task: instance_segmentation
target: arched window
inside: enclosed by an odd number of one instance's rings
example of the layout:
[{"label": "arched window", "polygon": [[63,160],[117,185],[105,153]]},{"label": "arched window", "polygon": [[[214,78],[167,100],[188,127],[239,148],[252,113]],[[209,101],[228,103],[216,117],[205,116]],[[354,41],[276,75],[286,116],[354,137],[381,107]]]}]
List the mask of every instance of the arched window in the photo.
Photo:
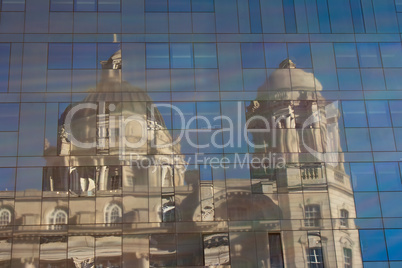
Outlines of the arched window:
[{"label": "arched window", "polygon": [[68,218],[67,212],[62,209],[56,209],[50,214],[49,221],[49,225],[50,223],[49,229],[54,230],[62,230],[66,226]]},{"label": "arched window", "polygon": [[348,222],[349,214],[347,210],[345,209],[341,209],[340,212],[340,226],[344,227],[348,227]]},{"label": "arched window", "polygon": [[106,207],[105,212],[105,223],[108,224],[112,224],[119,223],[121,222],[122,214],[122,210],[120,206],[116,204],[110,204]]},{"label": "arched window", "polygon": [[11,214],[10,210],[9,210],[5,208],[1,208],[0,211],[0,226],[6,226],[10,224],[11,220]]},{"label": "arched window", "polygon": [[305,226],[308,227],[319,227],[320,225],[320,217],[321,219],[320,206],[318,205],[309,205],[305,206]]}]

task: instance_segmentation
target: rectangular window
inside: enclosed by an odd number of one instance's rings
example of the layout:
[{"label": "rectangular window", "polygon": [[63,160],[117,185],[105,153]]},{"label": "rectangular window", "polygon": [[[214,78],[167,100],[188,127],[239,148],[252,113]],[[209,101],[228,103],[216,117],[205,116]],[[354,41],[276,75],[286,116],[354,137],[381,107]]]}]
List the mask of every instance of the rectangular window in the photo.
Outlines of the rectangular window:
[{"label": "rectangular window", "polygon": [[0,103],[0,131],[18,131],[19,119],[19,113],[20,107],[18,103]]},{"label": "rectangular window", "polygon": [[104,11],[115,12],[119,12],[120,10],[120,0],[98,0],[98,11]]},{"label": "rectangular window", "polygon": [[194,58],[195,68],[217,68],[217,61],[216,44],[214,43],[196,43],[198,44],[194,44]]},{"label": "rectangular window", "polygon": [[71,69],[72,63],[72,44],[70,43],[49,43],[48,68],[49,69]]},{"label": "rectangular window", "polygon": [[322,247],[315,247],[313,248],[309,248],[308,251],[308,260],[309,268],[324,268],[323,259]]},{"label": "rectangular window", "polygon": [[269,246],[270,260],[271,268],[284,268],[283,259],[282,244],[281,239],[281,235],[279,234],[274,234],[272,233],[268,235],[269,241]]},{"label": "rectangular window", "polygon": [[73,0],[51,0],[50,3],[50,11],[73,11]]},{"label": "rectangular window", "polygon": [[1,11],[24,11],[25,9],[25,0],[3,0],[2,2]]},{"label": "rectangular window", "polygon": [[319,227],[320,225],[321,214],[320,211],[320,206],[318,205],[309,205],[305,206],[305,226],[308,227]]},{"label": "rectangular window", "polygon": [[146,44],[146,67],[149,68],[169,68],[169,45],[166,43],[149,43],[151,44]]},{"label": "rectangular window", "polygon": [[344,268],[352,268],[352,253],[351,249],[347,248],[345,248],[343,249],[344,257]]},{"label": "rectangular window", "polygon": [[97,11],[97,0],[74,0],[74,11]]},{"label": "rectangular window", "polygon": [[243,68],[265,68],[264,51],[263,44],[261,43],[242,43],[241,46],[242,64]]},{"label": "rectangular window", "polygon": [[193,48],[191,43],[172,43],[170,46],[170,50],[171,68],[193,68]]},{"label": "rectangular window", "polygon": [[211,234],[203,236],[204,251],[204,266],[212,266],[228,264],[230,263],[229,242],[229,238],[228,234],[224,233],[217,234]]},{"label": "rectangular window", "polygon": [[7,92],[8,90],[9,69],[10,61],[10,44],[4,43],[5,44],[0,44],[0,92]]}]

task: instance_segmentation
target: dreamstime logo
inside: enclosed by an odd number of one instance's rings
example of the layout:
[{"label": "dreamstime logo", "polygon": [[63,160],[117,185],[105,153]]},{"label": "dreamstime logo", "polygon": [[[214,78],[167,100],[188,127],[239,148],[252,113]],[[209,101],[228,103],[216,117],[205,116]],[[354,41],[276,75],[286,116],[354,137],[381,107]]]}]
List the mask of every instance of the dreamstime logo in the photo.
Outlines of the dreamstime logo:
[{"label": "dreamstime logo", "polygon": [[[67,140],[76,147],[86,149],[96,148],[101,149],[113,149],[118,152],[120,159],[138,163],[132,156],[136,155],[136,159],[146,159],[137,156],[146,154],[151,149],[158,154],[181,154],[179,147],[184,145],[196,152],[200,151],[209,152],[209,147],[213,153],[215,149],[229,149],[237,155],[236,148],[243,148],[247,146],[254,152],[264,154],[275,152],[282,153],[293,153],[283,150],[283,143],[289,143],[288,136],[295,132],[283,132],[283,128],[293,128],[289,126],[284,126],[280,123],[289,119],[289,115],[285,115],[269,118],[259,115],[250,116],[246,121],[243,117],[242,102],[237,102],[237,111],[230,115],[220,115],[212,118],[201,115],[196,115],[189,118],[179,107],[169,104],[151,104],[148,116],[144,114],[132,114],[128,116],[112,114],[116,107],[113,103],[106,108],[106,102],[99,103],[82,103],[75,106],[67,113],[63,127]],[[338,102],[334,102],[327,105],[322,109],[317,109],[303,122],[299,138],[303,147],[312,155],[321,162],[334,166],[338,164],[339,142],[339,133],[337,120],[338,114]],[[89,142],[83,141],[82,136],[76,135],[72,126],[80,116],[84,116],[86,114],[93,114],[96,119],[96,138]],[[169,109],[176,120],[175,138],[171,133],[165,126],[159,109]],[[317,139],[322,137],[326,147],[319,151],[309,145],[312,137]],[[212,166],[215,162],[219,166],[225,166],[227,159],[203,159],[204,162]],[[320,125],[320,135],[310,134],[306,138],[306,133],[310,132],[313,125]],[[237,159],[239,163],[261,161],[249,158],[245,160]],[[83,125],[79,127],[81,133],[89,126]],[[202,125],[204,128],[193,128],[197,124]],[[141,160],[143,166],[150,161]]]}]

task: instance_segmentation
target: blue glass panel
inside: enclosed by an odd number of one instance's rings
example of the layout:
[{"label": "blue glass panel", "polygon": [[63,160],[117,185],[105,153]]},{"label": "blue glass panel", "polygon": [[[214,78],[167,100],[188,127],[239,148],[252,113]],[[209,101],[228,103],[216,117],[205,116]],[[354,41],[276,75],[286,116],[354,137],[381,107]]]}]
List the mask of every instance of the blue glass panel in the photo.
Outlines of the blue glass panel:
[{"label": "blue glass panel", "polygon": [[287,58],[288,58],[287,51],[286,43],[266,43],[264,44],[265,50],[266,64],[267,68],[278,68],[280,63]]},{"label": "blue glass panel", "polygon": [[402,151],[402,128],[395,128],[392,130],[394,130],[395,144],[396,142],[397,151]]},{"label": "blue glass panel", "polygon": [[145,10],[146,12],[153,11],[167,11],[167,0],[145,0]]},{"label": "blue glass panel", "polygon": [[392,118],[392,122],[394,127],[402,127],[402,101],[393,101],[393,100],[389,102],[390,109]]},{"label": "blue glass panel", "polygon": [[376,23],[378,33],[397,33],[398,31],[398,26],[395,9],[395,1],[393,0],[373,0],[373,4]]},{"label": "blue glass panel", "polygon": [[203,129],[209,127],[213,129],[221,128],[221,122],[220,118],[219,118],[215,120],[214,118],[216,117],[220,117],[221,114],[220,109],[220,103],[218,102],[198,102],[197,105],[197,116],[201,116],[205,117],[210,124],[210,126],[208,126],[205,120],[202,120],[198,119],[197,122],[197,126],[199,129]]},{"label": "blue glass panel", "polygon": [[399,167],[397,162],[391,162],[389,163],[375,163],[375,167],[376,171],[378,186],[380,191],[400,191],[402,190],[402,186]]},{"label": "blue glass panel", "polygon": [[237,5],[234,5],[232,0],[220,0],[215,3],[215,6],[216,29],[218,33],[238,33],[238,16]]},{"label": "blue glass panel", "polygon": [[349,43],[335,43],[334,46],[336,61],[337,66],[338,68],[342,68],[346,67],[346,68],[350,67],[355,68],[359,67],[358,64],[356,48],[355,44]]},{"label": "blue glass panel", "polygon": [[375,22],[373,5],[371,0],[361,0],[362,7],[365,25],[366,31],[366,33],[376,33],[376,27]]},{"label": "blue glass panel", "polygon": [[260,88],[266,81],[266,70],[264,69],[245,69],[244,68],[243,73],[244,91],[256,91],[258,90],[265,91]]},{"label": "blue glass panel", "polygon": [[98,44],[97,61],[98,65],[98,69],[101,69],[102,67],[101,61],[107,61],[112,55],[118,51],[121,47],[120,43],[100,43]]},{"label": "blue glass panel", "polygon": [[296,33],[296,21],[295,17],[294,0],[284,0],[283,3],[283,8],[284,12],[285,20],[286,33]]},{"label": "blue glass panel", "polygon": [[169,12],[187,12],[191,11],[191,0],[169,0]]},{"label": "blue glass panel", "polygon": [[383,70],[381,69],[373,68],[371,69],[361,69],[361,74],[363,86],[364,91],[365,90],[385,90],[385,83],[384,79]]},{"label": "blue glass panel", "polygon": [[19,104],[13,103],[4,103],[0,104],[0,131],[17,131],[18,129],[19,117]]},{"label": "blue glass panel", "polygon": [[51,69],[71,69],[72,59],[72,44],[70,43],[49,43],[49,47],[48,68]]},{"label": "blue glass panel", "polygon": [[215,19],[214,14],[208,13],[192,13],[192,17],[193,31],[195,33],[215,33]]},{"label": "blue glass panel", "polygon": [[15,187],[15,174],[16,176],[15,168],[0,168],[0,191],[14,191]]},{"label": "blue glass panel", "polygon": [[380,198],[382,213],[383,217],[402,217],[402,206],[399,205],[402,203],[402,192],[380,192]]},{"label": "blue glass panel", "polygon": [[243,43],[241,44],[242,64],[243,68],[265,68],[264,53],[264,51],[262,43]]},{"label": "blue glass panel", "polygon": [[402,68],[395,69],[383,68],[384,71],[386,86],[388,90],[401,90],[402,88]]},{"label": "blue glass panel", "polygon": [[329,18],[328,5],[327,1],[317,1],[317,7],[319,18],[320,32],[323,33],[330,33],[331,31]]},{"label": "blue glass panel", "polygon": [[303,0],[294,0],[295,12],[296,21],[297,29],[297,33],[308,33],[308,29],[307,20],[306,10],[305,1]]},{"label": "blue glass panel", "polygon": [[351,176],[353,184],[353,190],[356,191],[377,191],[377,186],[376,179],[374,171],[374,168],[372,163],[352,163],[350,164],[351,170]]},{"label": "blue glass panel", "polygon": [[260,10],[260,1],[258,0],[249,0],[249,5],[250,19],[251,33],[262,33],[261,13]]},{"label": "blue glass panel", "polygon": [[365,109],[364,102],[362,101],[343,101],[342,104],[345,127],[367,127],[367,122]]},{"label": "blue glass panel", "polygon": [[306,2],[307,19],[308,23],[309,33],[319,33],[319,25],[317,9],[317,1],[315,0],[308,0],[304,1]]},{"label": "blue glass panel", "polygon": [[97,0],[74,0],[74,10],[77,11],[96,11],[97,9]]},{"label": "blue glass panel", "polygon": [[213,12],[214,10],[214,0],[192,0],[192,11],[195,12]]},{"label": "blue glass panel", "polygon": [[146,29],[146,33],[167,33],[169,29],[168,14],[166,13],[147,13],[145,19],[146,19],[145,23]]},{"label": "blue glass panel", "polygon": [[288,46],[288,50],[289,58],[295,63],[297,68],[312,68],[310,46],[308,43],[289,43]]},{"label": "blue glass panel", "polygon": [[149,43],[147,44],[146,45],[146,64],[147,68],[169,68],[169,45],[166,43]]},{"label": "blue glass panel", "polygon": [[0,152],[0,156],[16,156],[17,154],[18,135],[17,132],[0,132],[0,148],[1,148]]},{"label": "blue glass panel", "polygon": [[105,11],[116,12],[120,11],[120,0],[98,0],[98,11]]},{"label": "blue glass panel", "polygon": [[[360,230],[359,233],[361,242],[361,246],[363,261],[378,261],[387,260],[387,256],[384,238],[384,234],[382,230]],[[379,266],[374,266],[377,267]]]},{"label": "blue glass panel", "polygon": [[262,14],[264,14],[262,17],[263,28],[263,32],[266,33],[283,33],[285,32],[284,15],[283,17],[284,12],[283,9],[282,0],[260,0],[261,10]]},{"label": "blue glass panel", "polygon": [[172,70],[171,71],[171,87],[172,91],[194,91],[195,86],[194,77],[194,70],[192,69],[174,69]]},{"label": "blue glass panel", "polygon": [[334,54],[333,45],[329,43],[311,43],[311,49],[314,68],[314,73],[316,77],[321,83],[325,91],[326,90],[338,90],[338,81],[336,71],[336,67]]},{"label": "blue glass panel", "polygon": [[24,11],[25,9],[25,0],[3,0],[2,2],[2,6],[1,10],[4,11]]},{"label": "blue glass panel", "polygon": [[7,92],[8,90],[9,66],[10,68],[10,44],[0,44],[0,92]]},{"label": "blue glass panel", "polygon": [[146,74],[147,84],[147,90],[150,91],[170,91],[170,72],[167,68],[162,70],[147,70]]},{"label": "blue glass panel", "polygon": [[74,45],[73,58],[73,68],[76,69],[95,69],[96,67],[96,44],[94,43],[75,43]]},{"label": "blue glass panel", "polygon": [[355,192],[354,194],[356,206],[356,210],[357,216],[358,218],[373,217],[381,217],[381,213],[380,208],[378,194],[377,192]]},{"label": "blue glass panel", "polygon": [[352,15],[353,19],[354,31],[356,33],[363,33],[365,32],[364,25],[362,9],[360,0],[351,0],[350,2]]},{"label": "blue glass panel", "polygon": [[170,46],[171,68],[192,68],[193,66],[193,50],[192,43],[171,43]]},{"label": "blue glass panel", "polygon": [[[402,229],[386,229],[385,231],[387,247],[388,252],[389,260],[402,260]],[[399,265],[401,265],[400,262]],[[397,267],[399,266],[394,266]]]},{"label": "blue glass panel", "polygon": [[340,90],[362,90],[361,80],[360,73],[359,69],[338,69],[337,73],[338,73],[339,86]]},{"label": "blue glass panel", "polygon": [[32,191],[33,193],[37,192],[36,193],[41,195],[42,189],[42,173],[43,169],[41,168],[18,168],[17,171],[16,186],[16,190],[24,192],[26,190],[38,190],[36,191]]},{"label": "blue glass panel", "polygon": [[214,69],[195,69],[195,82],[196,90],[199,91],[219,91],[219,87],[218,70]]},{"label": "blue glass panel", "polygon": [[381,43],[380,46],[383,67],[402,67],[402,48],[401,43]]},{"label": "blue glass panel", "polygon": [[391,128],[371,128],[370,131],[371,136],[371,140],[373,151],[394,151],[396,150],[394,140],[393,132]]},{"label": "blue glass panel", "polygon": [[370,128],[371,127],[391,127],[391,120],[387,101],[366,101],[366,106],[369,123]]},{"label": "blue glass panel", "polygon": [[73,0],[51,0],[50,3],[50,10],[53,11],[73,11]]},{"label": "blue glass panel", "polygon": [[368,129],[364,128],[346,128],[345,130],[346,134],[348,149],[348,151],[371,151],[370,141]]},{"label": "blue glass panel", "polygon": [[347,0],[328,0],[328,2],[330,17],[332,33],[353,33],[353,25],[350,7],[350,2]]},{"label": "blue glass panel", "polygon": [[190,33],[192,32],[191,19],[191,14],[189,13],[169,13],[169,29],[170,33]]},{"label": "blue glass panel", "polygon": [[[195,103],[193,102],[182,102],[178,103],[171,103],[181,111],[181,115],[175,110],[171,111],[173,112],[172,116],[173,120],[173,129],[197,129],[196,125],[197,121],[195,117],[196,116],[196,112]],[[184,118],[184,122],[182,122],[182,118]],[[190,120],[193,118],[195,120]]]},{"label": "blue glass panel", "polygon": [[214,43],[195,43],[194,46],[194,54],[195,68],[217,68],[217,59],[216,44]]},{"label": "blue glass panel", "polygon": [[402,12],[402,0],[395,0],[396,11],[398,12]]},{"label": "blue glass panel", "polygon": [[378,45],[377,43],[357,43],[357,47],[360,65],[360,67],[381,67],[381,62]]},{"label": "blue glass panel", "polygon": [[390,263],[386,262],[363,262],[364,266],[362,267],[367,268],[389,268],[388,264]]}]

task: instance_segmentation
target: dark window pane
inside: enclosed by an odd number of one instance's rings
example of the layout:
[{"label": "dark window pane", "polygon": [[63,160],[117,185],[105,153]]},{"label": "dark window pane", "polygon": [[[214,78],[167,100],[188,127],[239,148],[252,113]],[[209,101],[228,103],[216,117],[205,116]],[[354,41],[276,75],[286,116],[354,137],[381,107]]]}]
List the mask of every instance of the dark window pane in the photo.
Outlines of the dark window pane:
[{"label": "dark window pane", "polygon": [[64,43],[49,43],[48,69],[71,69],[72,59],[72,44]]},{"label": "dark window pane", "polygon": [[146,0],[145,3],[145,10],[146,12],[153,11],[167,11],[167,0]]},{"label": "dark window pane", "polygon": [[402,217],[402,206],[398,205],[402,203],[402,192],[380,192],[380,197],[382,213],[383,217]]},{"label": "dark window pane", "polygon": [[172,43],[170,46],[171,68],[192,68],[193,66],[193,51],[192,44],[190,43]]},{"label": "dark window pane", "polygon": [[374,168],[372,163],[352,163],[350,164],[351,170],[351,174],[353,185],[354,192],[355,191],[377,191],[377,186],[376,179],[374,171]]},{"label": "dark window pane", "polygon": [[10,44],[0,44],[0,92],[7,92],[8,90],[8,82],[9,73],[10,53]]},{"label": "dark window pane", "polygon": [[[390,260],[402,260],[402,249],[401,245],[402,237],[402,229],[387,229],[389,230],[385,230],[386,240],[389,259]],[[397,263],[395,267],[397,267]]]},{"label": "dark window pane", "polygon": [[362,101],[343,101],[342,103],[343,115],[344,119],[345,127],[367,127],[367,120],[366,118],[364,102]]},{"label": "dark window pane", "polygon": [[73,11],[73,0],[51,0],[50,3],[50,10],[53,11]]},{"label": "dark window pane", "polygon": [[[360,233],[361,246],[363,261],[376,261],[387,260],[387,256],[384,238],[384,234],[382,230],[360,230],[359,235]],[[377,267],[379,266],[374,266]]]},{"label": "dark window pane", "polygon": [[266,64],[267,68],[278,68],[280,63],[288,57],[286,43],[265,43],[264,48],[265,46],[265,52]]},{"label": "dark window pane", "polygon": [[389,104],[391,112],[393,126],[396,127],[402,127],[402,101],[390,101]]},{"label": "dark window pane", "polygon": [[358,43],[357,46],[360,65],[360,67],[381,67],[381,60],[380,58],[378,44],[376,43]]},{"label": "dark window pane", "polygon": [[288,50],[289,58],[295,63],[297,68],[312,68],[311,58],[310,45],[307,43],[289,43],[288,46]]},{"label": "dark window pane", "polygon": [[358,67],[356,48],[355,44],[343,43],[335,43],[334,46],[335,51],[336,63],[338,68]]},{"label": "dark window pane", "polygon": [[367,101],[366,104],[368,119],[370,128],[371,127],[391,127],[391,120],[387,101]]},{"label": "dark window pane", "polygon": [[146,47],[146,64],[147,68],[169,68],[169,48],[168,44],[164,43],[154,43],[152,44],[147,44]]},{"label": "dark window pane", "polygon": [[262,43],[243,43],[241,44],[241,48],[242,60],[243,68],[265,68],[264,53],[264,51]]},{"label": "dark window pane", "polygon": [[2,3],[2,11],[24,11],[25,9],[25,0],[3,0]]},{"label": "dark window pane", "polygon": [[96,11],[97,9],[97,0],[73,0],[75,1],[74,4],[75,4],[74,9],[76,11]]},{"label": "dark window pane", "polygon": [[191,11],[191,0],[169,0],[169,12],[187,12]]},{"label": "dark window pane", "polygon": [[372,193],[364,192],[354,192],[356,208],[357,217],[361,218],[372,217],[381,217],[381,213],[380,208],[378,194],[377,192]]},{"label": "dark window pane", "polygon": [[376,172],[379,190],[382,191],[400,191],[402,190],[402,186],[399,168],[397,162],[394,162],[390,163],[375,163]]},{"label": "dark window pane", "polygon": [[192,0],[192,11],[195,12],[213,12],[214,10],[214,0]]},{"label": "dark window pane", "polygon": [[0,131],[16,131],[18,130],[19,118],[19,104],[13,103],[0,103]]},{"label": "dark window pane", "polygon": [[98,11],[120,11],[120,0],[98,0]]},{"label": "dark window pane", "polygon": [[96,67],[96,44],[94,43],[75,43],[74,45],[73,60],[73,68],[76,69],[95,69]]},{"label": "dark window pane", "polygon": [[217,63],[216,44],[214,43],[198,43],[194,44],[194,54],[195,68],[217,68]]}]

